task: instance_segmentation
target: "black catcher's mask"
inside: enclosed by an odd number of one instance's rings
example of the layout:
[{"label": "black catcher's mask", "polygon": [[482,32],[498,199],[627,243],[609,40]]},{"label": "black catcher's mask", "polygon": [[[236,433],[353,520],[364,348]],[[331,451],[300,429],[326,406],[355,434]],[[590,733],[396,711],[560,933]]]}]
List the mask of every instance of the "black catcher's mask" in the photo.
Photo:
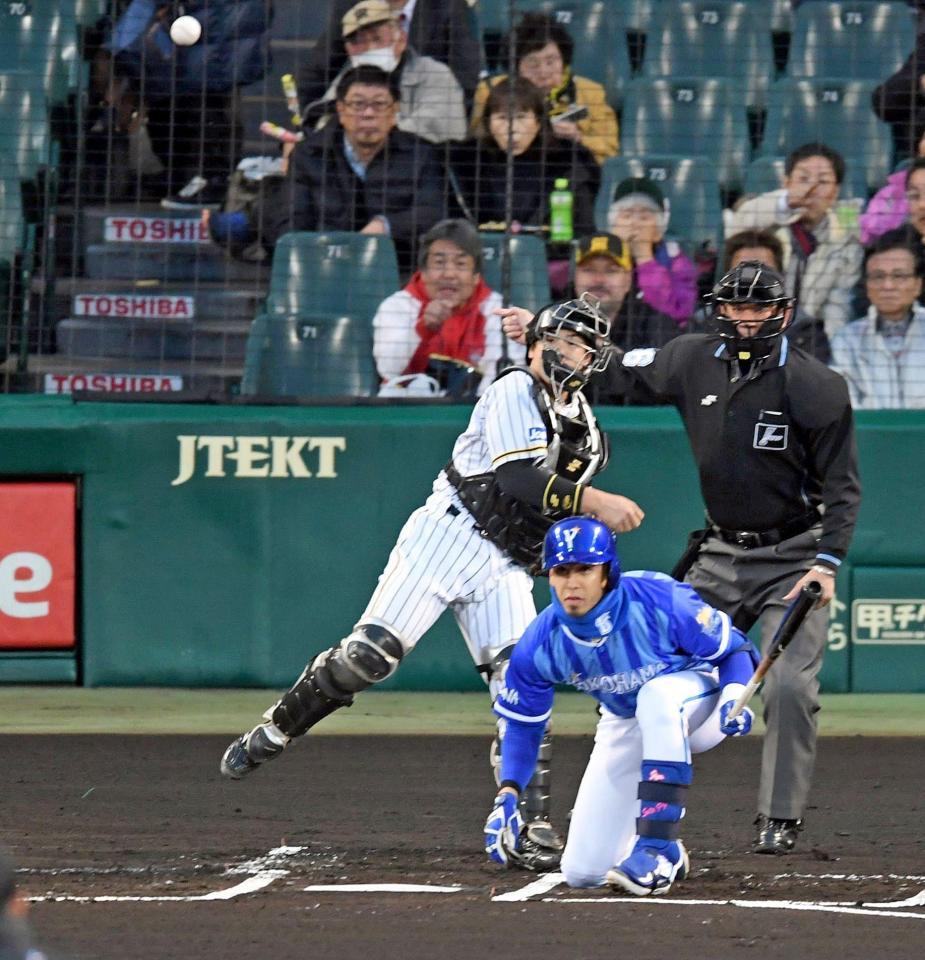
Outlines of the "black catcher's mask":
[{"label": "black catcher's mask", "polygon": [[[728,350],[742,360],[764,359],[771,353],[775,339],[789,326],[792,316],[788,311],[793,304],[793,299],[787,295],[783,276],[758,260],[747,260],[740,263],[720,279],[706,299],[714,307],[712,317],[716,331],[727,343]],[[738,306],[776,307],[756,333],[750,337],[743,337],[739,334],[736,321],[725,315],[726,304]]]},{"label": "black catcher's mask", "polygon": [[[598,303],[585,292],[579,298],[549,305],[541,309],[529,324],[526,331],[526,341],[528,348],[538,342],[542,342],[542,354],[543,368],[552,385],[554,395],[558,398],[564,392],[572,392],[582,388],[591,376],[605,369],[610,358],[610,352],[605,349],[609,342],[610,320],[600,311]],[[571,333],[579,336],[589,350],[587,362],[579,369],[573,368],[560,354],[557,343],[564,333]]]}]

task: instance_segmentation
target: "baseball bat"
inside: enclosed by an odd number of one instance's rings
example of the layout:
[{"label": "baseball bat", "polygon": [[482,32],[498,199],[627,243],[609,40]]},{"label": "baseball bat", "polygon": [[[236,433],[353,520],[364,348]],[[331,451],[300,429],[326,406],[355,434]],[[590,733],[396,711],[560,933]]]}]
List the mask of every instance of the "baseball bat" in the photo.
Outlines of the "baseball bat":
[{"label": "baseball bat", "polygon": [[810,581],[802,588],[800,593],[787,609],[775,633],[767,652],[760,662],[742,693],[736,701],[726,720],[734,719],[749,703],[768,671],[790,642],[810,611],[814,608],[822,594],[822,585],[816,581]]}]

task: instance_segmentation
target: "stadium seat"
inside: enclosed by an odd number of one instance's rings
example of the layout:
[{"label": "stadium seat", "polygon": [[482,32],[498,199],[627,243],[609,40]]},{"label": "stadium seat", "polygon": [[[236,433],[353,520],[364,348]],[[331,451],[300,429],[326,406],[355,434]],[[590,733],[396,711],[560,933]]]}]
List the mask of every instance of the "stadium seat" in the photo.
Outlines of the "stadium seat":
[{"label": "stadium seat", "polygon": [[872,0],[845,0],[845,2],[813,2],[801,4],[796,11],[787,72],[790,77],[814,77],[881,81],[895,73],[915,46],[916,23],[914,11],[904,3]]},{"label": "stadium seat", "polygon": [[[747,168],[743,190],[743,194],[754,195],[772,191],[780,188],[784,179],[785,157],[759,157],[752,161]],[[844,181],[841,186],[840,194],[841,198],[865,198],[869,192],[862,170],[857,164],[846,163],[846,172]]]},{"label": "stadium seat", "polygon": [[619,182],[628,177],[645,177],[658,184],[670,205],[669,235],[683,242],[690,248],[695,248],[706,242],[717,249],[722,239],[722,206],[719,184],[713,162],[704,158],[661,155],[650,155],[645,157],[609,157],[602,166],[602,183],[595,206],[595,220],[599,230],[608,230],[607,215],[614,191]]},{"label": "stadium seat", "polygon": [[716,165],[721,188],[734,191],[740,188],[749,151],[748,124],[746,107],[734,84],[722,79],[675,77],[671,79],[636,78],[628,84],[625,94],[621,135],[621,151],[624,156],[644,156],[655,153],[687,156],[700,155],[710,158]]},{"label": "stadium seat", "polygon": [[754,7],[739,0],[713,0],[709,2],[685,0],[681,2],[660,5],[648,33],[643,64],[643,75],[654,78],[684,76],[730,79],[739,91],[744,91],[746,106],[762,106],[773,71],[774,57],[770,31],[766,19],[756,16]]},{"label": "stadium seat", "polygon": [[368,396],[377,392],[378,382],[372,351],[373,347],[371,323],[346,314],[307,311],[299,316],[260,314],[255,320],[248,338],[241,389],[242,395],[320,398],[347,396]]},{"label": "stadium seat", "polygon": [[838,151],[870,190],[879,189],[890,170],[893,146],[890,128],[876,117],[871,108],[871,95],[875,81],[799,80],[786,78],[774,83],[769,94],[767,119],[760,152],[763,157],[785,155],[803,143],[819,141]]},{"label": "stadium seat", "polygon": [[32,77],[24,71],[2,71],[0,75],[0,179],[22,180],[34,177],[38,168],[48,162],[49,136],[46,98],[41,88],[36,85]]},{"label": "stadium seat", "polygon": [[[517,235],[510,238],[511,274],[511,287],[508,302],[536,311],[551,300],[545,245],[542,239],[534,235]],[[504,234],[480,232],[483,248],[483,279],[493,289],[503,293],[502,284],[501,257]]]},{"label": "stadium seat", "polygon": [[[48,2],[37,2],[26,5],[6,3],[0,5],[0,68],[4,71],[22,71],[35,78],[52,102],[63,102],[66,98],[70,81],[69,66],[77,60],[76,30],[72,11],[66,16],[58,11],[58,5]],[[22,6],[24,13],[12,12]]]},{"label": "stadium seat", "polygon": [[371,322],[379,303],[400,288],[399,276],[394,244],[389,236],[371,236],[347,232],[300,232],[281,236],[274,251],[267,308],[269,314],[299,316],[316,312],[341,313],[354,317],[359,322]]}]

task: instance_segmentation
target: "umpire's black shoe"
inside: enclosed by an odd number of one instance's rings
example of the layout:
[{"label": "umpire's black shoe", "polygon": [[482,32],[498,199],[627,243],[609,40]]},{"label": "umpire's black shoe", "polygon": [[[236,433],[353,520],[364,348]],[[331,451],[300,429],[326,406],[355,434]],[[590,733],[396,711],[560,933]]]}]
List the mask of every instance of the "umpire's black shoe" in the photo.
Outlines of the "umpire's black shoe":
[{"label": "umpire's black shoe", "polygon": [[262,763],[279,755],[288,743],[288,739],[280,744],[268,731],[266,725],[261,724],[248,733],[237,738],[227,748],[221,760],[220,771],[223,776],[230,779],[241,779],[255,769]]},{"label": "umpire's black shoe", "polygon": [[511,864],[516,867],[536,872],[549,872],[559,868],[564,845],[564,841],[549,821],[537,819],[526,825],[521,832],[519,848],[511,857]]},{"label": "umpire's black shoe", "polygon": [[753,846],[753,852],[767,854],[785,854],[792,851],[796,843],[799,832],[803,829],[803,819],[792,819],[772,818],[759,814],[754,822],[757,828],[756,836]]}]

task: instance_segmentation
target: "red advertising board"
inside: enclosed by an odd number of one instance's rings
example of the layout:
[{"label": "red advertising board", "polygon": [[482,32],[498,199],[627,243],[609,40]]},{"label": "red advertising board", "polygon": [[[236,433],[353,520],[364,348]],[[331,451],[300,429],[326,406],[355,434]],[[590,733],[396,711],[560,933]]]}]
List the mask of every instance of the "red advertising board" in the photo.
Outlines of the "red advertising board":
[{"label": "red advertising board", "polygon": [[73,482],[0,482],[0,649],[73,648],[75,644],[76,559],[75,543],[76,525],[76,488]]}]

